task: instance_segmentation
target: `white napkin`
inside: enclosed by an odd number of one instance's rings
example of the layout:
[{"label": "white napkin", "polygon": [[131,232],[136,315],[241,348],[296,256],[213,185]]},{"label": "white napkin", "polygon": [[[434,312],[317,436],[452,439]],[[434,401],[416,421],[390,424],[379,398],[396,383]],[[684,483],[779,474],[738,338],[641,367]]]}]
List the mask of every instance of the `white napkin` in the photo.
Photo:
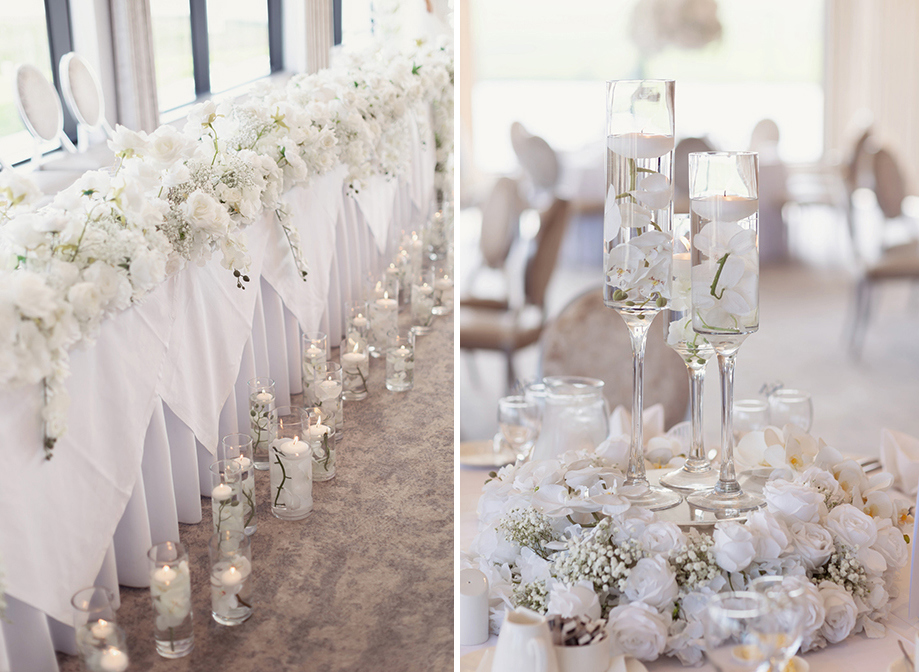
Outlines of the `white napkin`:
[{"label": "white napkin", "polygon": [[894,487],[909,495],[916,496],[919,489],[919,440],[903,433],[893,430],[883,429],[881,434],[880,459],[883,469],[894,476]]}]

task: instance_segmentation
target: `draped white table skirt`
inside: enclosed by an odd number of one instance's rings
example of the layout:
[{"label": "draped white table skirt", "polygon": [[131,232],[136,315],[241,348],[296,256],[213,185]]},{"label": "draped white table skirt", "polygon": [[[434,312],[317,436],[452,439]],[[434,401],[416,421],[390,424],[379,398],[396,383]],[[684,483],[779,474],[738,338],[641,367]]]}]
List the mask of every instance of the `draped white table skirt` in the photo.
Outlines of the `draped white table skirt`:
[{"label": "draped white table skirt", "polygon": [[298,278],[282,228],[269,216],[249,230],[250,281],[243,291],[215,257],[205,267],[185,269],[149,295],[143,304],[132,307],[103,324],[95,346],[72,353],[71,404],[67,434],[58,442],[52,461],[42,460],[38,389],[0,391],[0,425],[8,457],[0,474],[0,559],[6,575],[8,608],[5,620],[0,620],[0,672],[45,672],[58,670],[54,650],[76,653],[69,598],[79,589],[94,584],[107,586],[117,595],[119,585],[148,586],[146,551],[154,544],[179,537],[178,524],[202,521],[201,493],[210,490],[209,470],[220,436],[248,430],[248,379],[268,375],[276,381],[279,406],[300,391],[300,332],[322,330],[334,348],[342,339],[344,302],[361,297],[363,282],[389,262],[403,231],[418,230],[433,208],[433,139],[415,137],[414,165],[404,178],[390,182],[378,178],[355,199],[346,193],[343,169],[317,179],[306,189],[293,189],[286,195],[310,270],[306,283]]}]

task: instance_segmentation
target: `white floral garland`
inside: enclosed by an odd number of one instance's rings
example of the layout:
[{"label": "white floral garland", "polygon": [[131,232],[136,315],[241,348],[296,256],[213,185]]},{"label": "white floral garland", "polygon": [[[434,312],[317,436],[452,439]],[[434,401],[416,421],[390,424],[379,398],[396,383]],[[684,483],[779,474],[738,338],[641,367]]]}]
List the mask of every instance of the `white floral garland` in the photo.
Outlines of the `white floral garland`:
[{"label": "white floral garland", "polygon": [[[119,127],[110,145],[120,160],[112,171],[89,171],[49,203],[37,209],[41,193],[29,179],[13,171],[0,172],[0,385],[18,386],[42,383],[44,402],[42,412],[46,458],[50,458],[55,442],[66,430],[69,350],[77,344],[94,342],[102,321],[135,303],[190,262],[204,264],[217,249],[240,287],[246,286],[249,261],[244,230],[266,211],[274,211],[288,239],[301,277],[306,278],[307,270],[297,230],[289,225],[282,193],[342,164],[348,168],[348,187],[355,193],[371,175],[399,176],[410,163],[409,110],[422,119],[428,106],[433,108],[440,180],[445,180],[452,153],[453,49],[446,41],[421,44],[406,54],[381,47],[348,57],[343,65],[313,75],[293,77],[286,87],[264,86],[240,104],[206,102],[193,108],[182,132],[166,125],[147,135]],[[438,110],[450,109],[449,121]]]},{"label": "white floral garland", "polygon": [[859,464],[796,428],[789,427],[750,441],[763,449],[750,454],[770,456],[772,466],[784,458],[763,487],[767,507],[750,515],[746,522],[719,522],[712,533],[684,532],[675,524],[658,520],[653,512],[630,506],[620,464],[606,455],[574,450],[557,458],[504,467],[485,485],[478,507],[479,531],[462,565],[480,569],[488,577],[493,628],[499,628],[506,609],[524,605],[543,613],[607,618],[612,639],[626,653],[649,662],[663,655],[677,656],[684,664],[698,664],[704,644],[702,618],[708,598],[718,591],[743,590],[757,575],[780,574],[790,583],[803,587],[807,610],[802,651],[820,648],[862,631],[869,637],[883,637],[898,571],[908,563],[909,552],[904,530],[913,526],[910,505],[890,496],[891,475],[884,473],[867,476]]}]

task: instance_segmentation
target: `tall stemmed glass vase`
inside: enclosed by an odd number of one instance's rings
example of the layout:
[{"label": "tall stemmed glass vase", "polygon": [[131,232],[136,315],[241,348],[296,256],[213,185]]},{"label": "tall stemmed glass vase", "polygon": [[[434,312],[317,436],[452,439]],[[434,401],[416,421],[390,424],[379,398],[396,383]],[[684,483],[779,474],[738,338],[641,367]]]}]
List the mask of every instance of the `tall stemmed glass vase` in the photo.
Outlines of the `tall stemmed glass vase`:
[{"label": "tall stemmed glass vase", "polygon": [[689,154],[689,169],[691,212],[691,249],[692,318],[693,330],[707,339],[717,353],[721,377],[722,419],[721,463],[719,478],[713,490],[688,496],[690,506],[728,516],[760,508],[765,503],[762,497],[742,490],[735,475],[733,423],[733,391],[735,356],[743,341],[758,329],[759,307],[758,192],[758,155],[750,152],[709,152]]},{"label": "tall stemmed glass vase", "polygon": [[607,190],[604,219],[604,263],[605,267],[604,302],[622,316],[630,333],[633,355],[633,384],[632,429],[629,464],[626,483],[634,494],[629,497],[633,504],[653,510],[670,508],[680,503],[682,496],[669,489],[649,485],[645,471],[642,429],[642,407],[643,361],[648,330],[656,314],[670,303],[672,252],[671,220],[672,212],[672,164],[674,141],[674,81],[637,80],[607,82]]},{"label": "tall stemmed glass vase", "polygon": [[704,336],[693,331],[692,325],[690,272],[691,266],[690,239],[690,217],[684,213],[673,217],[673,259],[671,300],[667,310],[663,312],[665,342],[684,360],[688,370],[690,389],[690,420],[691,432],[689,454],[683,466],[660,477],[661,484],[684,494],[713,489],[720,474],[707,457],[703,440],[703,397],[705,370],[708,362],[715,354],[712,346]]}]

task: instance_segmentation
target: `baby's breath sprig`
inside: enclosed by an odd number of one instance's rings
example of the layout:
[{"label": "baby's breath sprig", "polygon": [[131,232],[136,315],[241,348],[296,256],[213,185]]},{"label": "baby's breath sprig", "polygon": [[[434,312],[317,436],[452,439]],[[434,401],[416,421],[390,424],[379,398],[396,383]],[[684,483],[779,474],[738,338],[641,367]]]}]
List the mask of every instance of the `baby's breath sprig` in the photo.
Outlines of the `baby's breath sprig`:
[{"label": "baby's breath sprig", "polygon": [[687,545],[675,551],[670,558],[670,563],[675,572],[677,583],[681,588],[691,591],[715,579],[721,571],[716,562],[712,549],[714,541],[711,536],[698,533],[689,537]]},{"label": "baby's breath sprig", "polygon": [[812,577],[812,581],[817,584],[824,580],[828,580],[841,586],[854,596],[863,597],[869,593],[867,571],[857,558],[855,550],[847,545],[836,542],[835,551],[825,565],[817,569]]},{"label": "baby's breath sprig", "polygon": [[514,587],[513,594],[513,600],[516,606],[528,608],[541,614],[546,613],[548,600],[548,591],[545,581],[538,581],[530,583],[522,583]]},{"label": "baby's breath sprig", "polygon": [[559,541],[561,537],[552,527],[550,519],[545,515],[531,508],[513,510],[504,518],[500,521],[499,526],[509,541],[531,549],[546,560],[552,552],[544,546],[550,542]]}]

